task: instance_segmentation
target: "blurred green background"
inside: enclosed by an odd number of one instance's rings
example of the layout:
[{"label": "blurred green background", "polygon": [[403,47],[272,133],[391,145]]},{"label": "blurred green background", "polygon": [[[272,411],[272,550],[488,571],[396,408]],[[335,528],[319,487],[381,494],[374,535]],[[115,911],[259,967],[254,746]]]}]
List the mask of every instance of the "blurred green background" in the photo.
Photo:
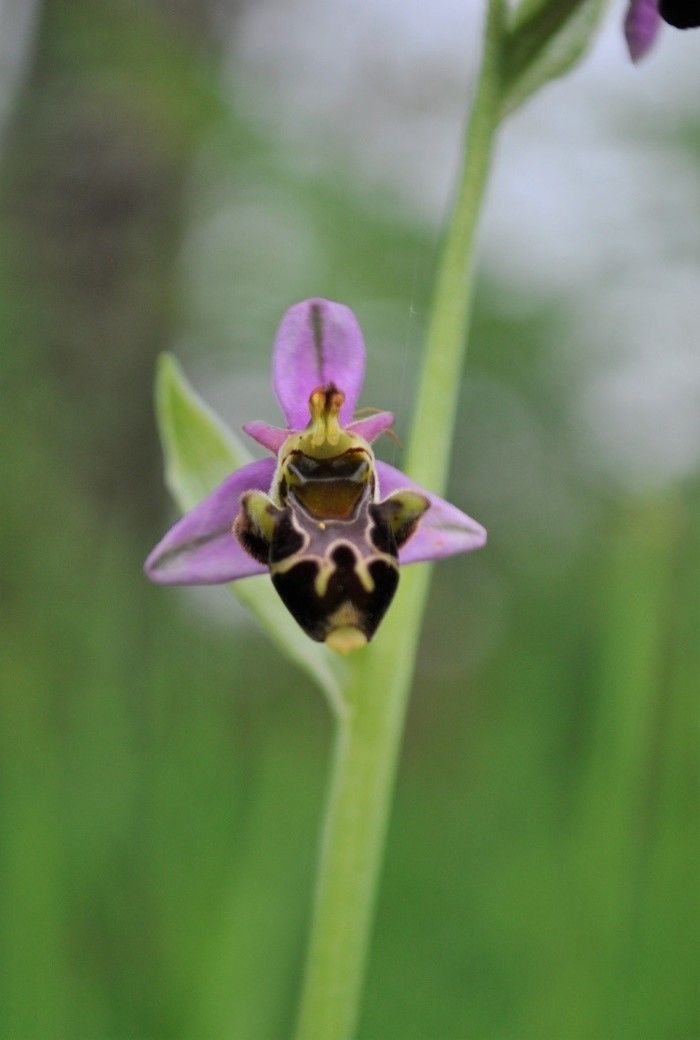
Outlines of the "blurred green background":
[{"label": "blurred green background", "polygon": [[[368,343],[369,371],[362,404],[395,410],[399,437],[407,430],[437,248],[469,90],[479,5],[436,4],[434,16],[380,2],[363,10],[306,1],[252,5],[194,0],[47,0],[3,6],[0,287],[2,472],[0,1034],[12,1040],[280,1039],[289,1035],[299,984],[332,732],[323,698],[282,659],[224,590],[163,590],[142,578],[141,561],[175,515],[164,494],[151,400],[153,365],[159,350],[174,349],[194,383],[235,428],[254,417],[278,420],[267,369],[275,327],[286,306],[312,294],[343,300],[357,312]],[[359,1040],[693,1040],[699,1036],[697,695],[700,691],[700,364],[697,348],[698,39],[669,35],[644,70],[630,70],[612,21],[584,72],[550,89],[507,128],[483,226],[483,266],[453,462],[451,497],[490,529],[487,550],[436,567],[407,728],[359,1032]],[[378,453],[397,463],[400,449],[385,439]]]}]

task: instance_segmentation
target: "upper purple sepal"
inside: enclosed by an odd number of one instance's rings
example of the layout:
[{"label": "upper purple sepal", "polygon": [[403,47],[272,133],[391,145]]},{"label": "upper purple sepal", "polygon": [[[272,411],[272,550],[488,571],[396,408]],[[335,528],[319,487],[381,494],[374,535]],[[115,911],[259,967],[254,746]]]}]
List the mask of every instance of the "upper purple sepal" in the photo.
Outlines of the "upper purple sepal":
[{"label": "upper purple sepal", "polygon": [[363,381],[365,365],[365,347],[360,327],[352,311],[344,305],[319,298],[301,302],[287,310],[280,324],[275,341],[273,359],[273,383],[275,392],[289,427],[299,430],[305,428],[309,421],[309,397],[317,387],[333,385],[344,394],[345,400],[340,412],[341,425],[350,424]]},{"label": "upper purple sepal", "polygon": [[267,458],[247,464],[227,478],[223,483],[172,527],[151,553],[145,563],[144,570],[148,577],[156,583],[189,585],[225,583],[240,578],[266,572],[267,568],[256,561],[242,547],[232,530],[233,524],[240,510],[240,498],[244,492],[253,489],[268,491],[274,475],[275,459]]}]

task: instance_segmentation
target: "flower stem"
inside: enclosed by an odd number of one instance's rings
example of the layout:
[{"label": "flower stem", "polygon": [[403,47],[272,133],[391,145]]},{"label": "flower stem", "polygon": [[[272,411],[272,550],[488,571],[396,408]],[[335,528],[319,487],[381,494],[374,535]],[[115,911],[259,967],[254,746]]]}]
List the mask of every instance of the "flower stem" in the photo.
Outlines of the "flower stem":
[{"label": "flower stem", "polygon": [[[313,923],[296,1040],[349,1040],[355,1028],[394,778],[431,568],[424,565],[403,571],[399,594],[374,644],[354,657],[346,690],[347,713],[339,719],[333,773],[324,826]],[[498,123],[501,54],[506,13],[504,0],[490,0],[486,21],[484,51],[466,139],[466,153],[459,190],[440,263],[406,467],[412,477],[440,494],[446,482],[471,308],[475,235]]]}]

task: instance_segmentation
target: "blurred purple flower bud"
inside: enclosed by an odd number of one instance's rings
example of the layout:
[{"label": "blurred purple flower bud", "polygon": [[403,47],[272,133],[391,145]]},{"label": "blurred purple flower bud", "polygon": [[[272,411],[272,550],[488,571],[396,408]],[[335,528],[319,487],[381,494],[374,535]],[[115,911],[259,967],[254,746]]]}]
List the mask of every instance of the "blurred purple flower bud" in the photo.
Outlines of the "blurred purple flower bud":
[{"label": "blurred purple flower bud", "polygon": [[683,29],[698,27],[700,23],[700,0],[630,0],[624,23],[624,31],[631,59],[635,63],[645,56],[654,43],[662,20],[676,28]]},{"label": "blurred purple flower bud", "polygon": [[624,32],[630,56],[633,62],[636,63],[643,58],[653,45],[661,25],[661,21],[656,0],[631,0],[627,12],[624,23]]}]

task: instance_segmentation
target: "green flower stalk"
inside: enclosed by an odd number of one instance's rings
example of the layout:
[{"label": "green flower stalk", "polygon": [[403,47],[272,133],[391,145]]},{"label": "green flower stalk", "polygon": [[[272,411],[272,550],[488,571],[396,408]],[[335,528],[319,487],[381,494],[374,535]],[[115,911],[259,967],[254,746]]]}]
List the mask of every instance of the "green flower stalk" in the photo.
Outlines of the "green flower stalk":
[{"label": "green flower stalk", "polygon": [[[386,622],[380,638],[354,664],[347,694],[348,714],[339,724],[332,785],[327,806],[310,949],[296,1040],[348,1040],[355,1028],[392,791],[430,576],[428,567],[406,572],[398,600]],[[472,277],[475,237],[498,121],[502,38],[505,9],[501,0],[492,0],[488,14],[481,71],[468,130],[465,161],[460,186],[439,269],[411,438],[407,447],[406,470],[416,479],[443,490],[447,477],[472,297]]]}]

